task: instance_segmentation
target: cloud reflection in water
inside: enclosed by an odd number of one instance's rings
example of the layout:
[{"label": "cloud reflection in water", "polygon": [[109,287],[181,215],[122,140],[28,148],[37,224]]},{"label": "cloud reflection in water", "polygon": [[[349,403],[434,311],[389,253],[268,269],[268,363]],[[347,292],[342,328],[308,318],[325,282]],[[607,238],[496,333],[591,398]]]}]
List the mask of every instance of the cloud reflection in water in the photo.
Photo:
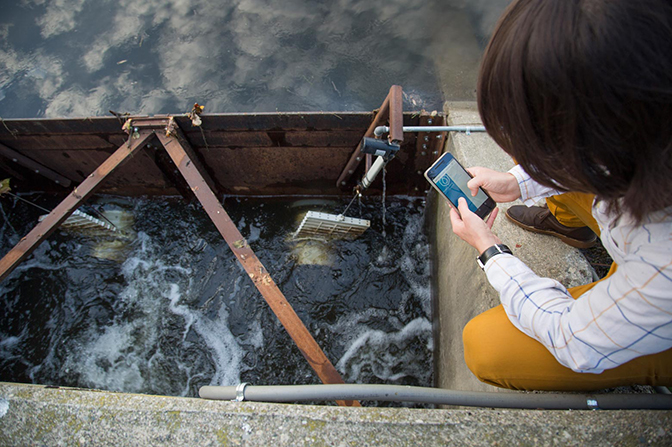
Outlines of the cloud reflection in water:
[{"label": "cloud reflection in water", "polygon": [[239,0],[224,2],[213,0],[51,0],[25,0],[7,8],[0,22],[0,117],[56,117],[106,115],[109,109],[134,113],[175,113],[188,110],[193,102],[205,103],[207,112],[368,110],[378,106],[392,84],[401,84],[410,95],[406,108],[441,108],[442,91],[452,99],[473,99],[477,65],[485,38],[507,0],[457,0],[419,3],[397,0],[353,0],[317,1]]}]

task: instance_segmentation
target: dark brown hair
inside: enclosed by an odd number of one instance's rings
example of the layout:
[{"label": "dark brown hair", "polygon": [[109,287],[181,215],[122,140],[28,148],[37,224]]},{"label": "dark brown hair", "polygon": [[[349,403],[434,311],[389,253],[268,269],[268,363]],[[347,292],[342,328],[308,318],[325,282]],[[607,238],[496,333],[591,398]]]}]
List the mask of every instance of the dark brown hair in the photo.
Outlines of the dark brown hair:
[{"label": "dark brown hair", "polygon": [[668,0],[518,0],[511,4],[499,21],[485,53],[478,81],[478,106],[485,127],[494,140],[521,165],[532,178],[541,184],[565,191],[588,192],[607,202],[613,211],[629,213],[639,222],[650,213],[672,205],[672,2]]}]

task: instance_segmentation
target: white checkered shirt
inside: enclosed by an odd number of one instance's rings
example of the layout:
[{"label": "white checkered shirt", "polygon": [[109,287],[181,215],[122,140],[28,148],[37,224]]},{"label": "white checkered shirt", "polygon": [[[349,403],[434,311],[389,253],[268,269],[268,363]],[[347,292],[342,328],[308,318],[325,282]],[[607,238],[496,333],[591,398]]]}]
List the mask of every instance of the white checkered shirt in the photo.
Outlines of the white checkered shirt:
[{"label": "white checkered shirt", "polygon": [[[511,322],[520,330],[539,341],[553,354],[560,363],[578,372],[598,373],[625,363],[639,356],[660,352],[672,348],[672,207],[648,216],[641,225],[635,225],[628,216],[617,217],[607,214],[605,203],[597,203],[591,211],[600,226],[602,243],[618,266],[617,271],[574,301],[565,287],[553,279],[540,277],[515,256],[506,254],[493,257],[486,263],[485,270],[489,281],[500,294],[501,301]],[[557,192],[536,183],[518,166],[510,171],[518,180],[523,202],[530,206],[540,199],[552,195]]]}]

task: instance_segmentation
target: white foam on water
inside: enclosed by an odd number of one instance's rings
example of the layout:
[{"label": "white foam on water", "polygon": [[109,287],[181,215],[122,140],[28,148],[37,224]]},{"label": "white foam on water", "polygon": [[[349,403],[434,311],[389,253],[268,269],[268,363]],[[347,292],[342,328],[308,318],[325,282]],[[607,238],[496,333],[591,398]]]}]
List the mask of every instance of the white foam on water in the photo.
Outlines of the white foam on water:
[{"label": "white foam on water", "polygon": [[19,336],[6,336],[4,333],[0,332],[0,359],[6,361],[15,358],[20,358],[22,355],[21,348],[21,344],[25,339],[27,334],[27,330],[25,328]]},{"label": "white foam on water", "polygon": [[[156,246],[146,234],[138,233],[139,248],[123,265],[121,271],[128,285],[119,295],[123,305],[112,325],[102,328],[92,328],[79,338],[79,347],[67,355],[64,368],[79,375],[85,386],[125,392],[162,392],[154,388],[169,386],[162,382],[170,380],[172,389],[179,388],[182,395],[189,393],[189,385],[195,377],[202,377],[207,365],[190,363],[179,357],[180,351],[199,352],[206,351],[215,369],[210,384],[233,385],[239,383],[244,352],[228,328],[228,313],[222,299],[215,318],[207,316],[203,310],[190,303],[192,295],[199,293],[192,290],[191,270],[178,265],[168,265],[156,256]],[[163,373],[174,377],[158,379],[156,371],[163,368]],[[177,339],[168,333],[175,333],[175,329],[179,330]],[[199,336],[191,337],[190,332],[194,332]],[[171,390],[163,390],[164,395]]]},{"label": "white foam on water", "polygon": [[240,383],[240,374],[244,352],[231,333],[227,325],[228,314],[223,305],[219,311],[217,320],[210,320],[201,318],[196,321],[196,330],[202,336],[210,351],[216,367],[215,374],[211,377],[210,385],[230,386]]},{"label": "white foam on water", "polygon": [[430,375],[432,371],[413,371],[418,359],[427,357],[425,353],[408,347],[416,339],[431,338],[432,325],[427,319],[419,318],[413,320],[400,331],[387,333],[379,330],[368,330],[361,334],[351,345],[335,366],[345,375],[346,381],[355,383],[363,381],[362,372],[366,368],[379,379],[386,381],[396,381],[408,375],[419,377]]},{"label": "white foam on water", "polygon": [[64,365],[67,370],[79,373],[82,381],[89,387],[102,389],[137,393],[144,391],[145,383],[140,366],[147,363],[142,357],[142,352],[135,352],[135,340],[134,333],[140,323],[115,325],[105,328],[102,334],[96,334],[93,330],[84,338],[88,340],[81,346],[81,350],[68,356]]},{"label": "white foam on water", "polygon": [[260,239],[261,232],[261,228],[256,226],[252,224],[250,224],[249,228],[250,232],[248,238],[247,237],[248,242],[254,242]]},{"label": "white foam on water", "polygon": [[[363,311],[343,315],[329,330],[338,337],[345,348],[345,352],[337,364],[338,368],[349,382],[369,382],[374,379],[394,382],[409,376],[414,378],[420,383],[431,384],[431,358],[433,350],[431,315],[431,290],[429,280],[429,245],[422,232],[423,218],[421,214],[408,215],[399,250],[383,244],[372,258],[374,262],[367,267],[381,275],[402,275],[407,287],[401,292],[401,298],[396,310],[370,308]],[[420,316],[410,309],[420,304],[422,312]]]}]

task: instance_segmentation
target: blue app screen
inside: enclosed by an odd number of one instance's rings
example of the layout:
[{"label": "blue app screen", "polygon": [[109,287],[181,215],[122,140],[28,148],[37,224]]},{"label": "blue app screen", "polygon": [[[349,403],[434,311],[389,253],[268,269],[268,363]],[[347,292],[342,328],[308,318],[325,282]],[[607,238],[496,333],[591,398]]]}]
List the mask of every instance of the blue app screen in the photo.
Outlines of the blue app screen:
[{"label": "blue app screen", "polygon": [[475,212],[487,199],[485,193],[480,189],[475,197],[472,197],[470,191],[467,186],[467,183],[471,178],[457,162],[453,158],[446,167],[434,178],[434,182],[452,203],[457,206],[459,197],[464,197],[467,201],[470,211]]}]

